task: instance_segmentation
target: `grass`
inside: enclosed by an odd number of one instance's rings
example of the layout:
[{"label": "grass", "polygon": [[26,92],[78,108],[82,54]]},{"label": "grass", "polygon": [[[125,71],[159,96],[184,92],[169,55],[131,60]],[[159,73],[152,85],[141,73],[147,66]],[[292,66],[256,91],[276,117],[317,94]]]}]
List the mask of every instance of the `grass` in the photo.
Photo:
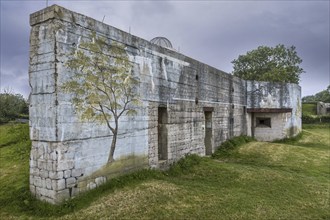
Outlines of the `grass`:
[{"label": "grass", "polygon": [[302,103],[302,110],[303,114],[308,115],[316,115],[317,113],[316,114],[317,103]]},{"label": "grass", "polygon": [[[20,146],[26,146],[30,143],[24,138],[16,142],[15,132],[8,132],[14,125],[0,126],[1,135],[0,144],[1,167],[0,186],[0,217],[12,219],[98,219],[102,218],[125,219],[293,219],[330,219],[329,202],[330,157],[329,153],[330,145],[330,125],[304,126],[303,134],[298,138],[275,143],[257,142],[240,138],[224,145],[210,158],[202,158],[195,155],[190,155],[178,162],[167,171],[143,170],[124,176],[116,178],[102,186],[79,197],[57,206],[49,205],[35,200],[28,194],[28,153],[22,153]],[[28,130],[26,125],[20,125],[16,129]]]},{"label": "grass", "polygon": [[[15,213],[20,209],[21,203],[24,203],[29,196],[29,156],[31,143],[29,140],[29,132],[27,124],[8,124],[0,126],[0,212],[2,217],[6,209],[10,210],[10,212]],[[9,214],[6,212],[5,216]]]}]

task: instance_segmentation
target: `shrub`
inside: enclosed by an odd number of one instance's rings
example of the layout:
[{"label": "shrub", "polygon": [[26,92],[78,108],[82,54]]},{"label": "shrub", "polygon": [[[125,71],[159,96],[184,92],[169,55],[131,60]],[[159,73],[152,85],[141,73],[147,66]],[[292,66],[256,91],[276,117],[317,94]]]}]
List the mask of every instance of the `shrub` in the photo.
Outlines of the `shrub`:
[{"label": "shrub", "polygon": [[302,117],[302,123],[305,124],[309,124],[326,123],[330,123],[330,115],[320,115],[322,116],[314,115],[309,115],[303,114]]},{"label": "shrub", "polygon": [[28,114],[28,107],[27,103],[21,94],[14,94],[11,92],[6,90],[2,93],[0,93],[0,107],[1,105],[0,112],[0,123],[6,123],[17,118],[21,118],[19,117],[22,116],[26,118]]},{"label": "shrub", "polygon": [[183,158],[182,158],[172,165],[171,166],[167,173],[171,175],[177,175],[190,172],[193,167],[201,163],[202,158],[196,154],[188,154]]},{"label": "shrub", "polygon": [[222,143],[218,148],[212,155],[212,158],[218,158],[231,154],[240,146],[245,144],[249,142],[255,141],[255,139],[251,137],[247,136],[239,136],[228,140]]},{"label": "shrub", "polygon": [[330,129],[330,123],[319,123],[317,124],[303,124],[303,129]]}]

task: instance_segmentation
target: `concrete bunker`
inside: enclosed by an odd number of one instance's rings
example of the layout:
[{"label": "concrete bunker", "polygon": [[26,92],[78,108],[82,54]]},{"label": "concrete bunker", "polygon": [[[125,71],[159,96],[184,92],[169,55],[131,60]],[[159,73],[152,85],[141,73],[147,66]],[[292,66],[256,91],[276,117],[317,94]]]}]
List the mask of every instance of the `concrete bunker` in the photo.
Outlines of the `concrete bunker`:
[{"label": "concrete bunker", "polygon": [[318,102],[317,105],[317,115],[330,115],[330,103]]},{"label": "concrete bunker", "polygon": [[[261,118],[270,118],[271,123],[269,140],[295,136],[301,131],[300,87],[295,84],[284,84],[250,81],[243,80],[167,48],[160,46],[78,13],[54,5],[30,15],[31,34],[30,43],[30,60],[29,77],[31,88],[30,113],[30,136],[32,143],[30,162],[30,190],[37,198],[52,203],[57,203],[87,190],[95,188],[114,176],[127,172],[147,167],[160,169],[164,168],[188,154],[209,155],[223,142],[232,137],[242,135],[253,135],[262,141],[263,135],[256,126],[258,117],[260,126]],[[135,107],[136,115],[126,115],[120,118],[114,161],[108,162],[109,148],[113,136],[103,125],[90,121],[80,120],[72,103],[73,94],[66,93],[61,86],[77,73],[65,66],[74,50],[80,50],[81,42],[90,42],[92,33],[104,38],[110,45],[114,42],[123,46],[132,65],[131,73],[139,82],[136,88],[141,104]],[[279,126],[275,126],[278,120],[282,121]],[[279,112],[284,110],[291,110],[287,112]]]},{"label": "concrete bunker", "polygon": [[276,108],[270,109],[264,108],[262,109],[248,109],[247,111],[251,116],[251,136],[261,141],[271,141],[277,139],[282,139],[293,135],[287,134],[286,125],[287,120],[291,118],[292,110],[291,108],[274,109]]}]

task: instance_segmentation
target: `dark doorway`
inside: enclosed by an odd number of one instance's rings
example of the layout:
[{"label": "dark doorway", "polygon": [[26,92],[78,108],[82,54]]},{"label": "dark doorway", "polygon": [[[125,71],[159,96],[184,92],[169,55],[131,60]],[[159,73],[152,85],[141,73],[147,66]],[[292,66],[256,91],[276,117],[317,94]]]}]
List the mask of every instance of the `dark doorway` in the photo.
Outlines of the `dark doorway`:
[{"label": "dark doorway", "polygon": [[158,159],[161,160],[167,160],[168,152],[168,145],[167,141],[168,137],[167,127],[168,119],[167,111],[166,107],[159,107],[158,110]]},{"label": "dark doorway", "polygon": [[211,155],[212,153],[212,112],[210,111],[206,111],[204,112],[205,116],[205,137],[204,141],[205,147],[205,154],[207,155]]}]

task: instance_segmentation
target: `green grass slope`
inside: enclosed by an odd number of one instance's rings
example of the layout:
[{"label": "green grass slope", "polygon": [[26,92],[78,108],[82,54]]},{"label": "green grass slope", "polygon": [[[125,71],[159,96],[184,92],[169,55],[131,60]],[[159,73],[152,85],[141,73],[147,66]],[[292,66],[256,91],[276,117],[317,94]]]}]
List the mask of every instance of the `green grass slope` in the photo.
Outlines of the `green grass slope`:
[{"label": "green grass slope", "polygon": [[22,211],[22,204],[27,201],[26,199],[30,197],[29,188],[29,156],[31,147],[31,143],[29,139],[29,129],[27,124],[7,124],[0,126],[0,216],[5,217],[11,216],[13,213],[14,217],[18,212]]},{"label": "green grass slope", "polygon": [[[215,154],[215,159],[209,158],[202,158],[192,155],[179,162],[166,172],[144,170],[125,176],[117,178],[102,186],[77,198],[57,206],[48,205],[37,201],[27,195],[28,157],[23,159],[11,149],[16,145],[10,141],[1,139],[0,146],[1,159],[0,194],[0,216],[15,219],[23,219],[27,218],[36,219],[42,218],[53,219],[98,219],[102,218],[117,219],[330,219],[329,207],[330,161],[330,129],[328,125],[309,126],[304,130],[301,138],[289,140],[279,143],[252,142],[234,147],[230,147],[226,151]],[[2,132],[9,129],[0,127]]]}]

